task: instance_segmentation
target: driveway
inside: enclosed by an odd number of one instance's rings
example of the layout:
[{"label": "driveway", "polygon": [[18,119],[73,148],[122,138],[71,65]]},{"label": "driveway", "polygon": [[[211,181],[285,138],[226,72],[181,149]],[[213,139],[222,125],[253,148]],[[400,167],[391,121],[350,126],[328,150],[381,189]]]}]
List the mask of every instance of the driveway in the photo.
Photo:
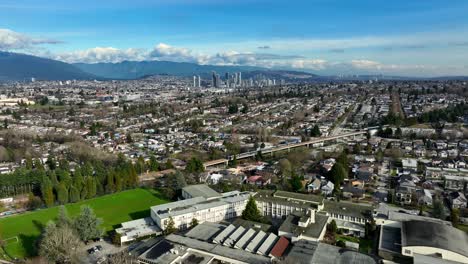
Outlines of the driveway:
[{"label": "driveway", "polygon": [[[107,257],[107,255],[114,254],[126,249],[126,247],[120,247],[113,244],[109,241],[101,241],[97,242],[93,242],[86,245],[81,248],[80,252],[80,257],[81,263],[97,263],[98,261],[99,260]],[[88,250],[98,245],[102,247],[101,251],[90,254],[88,252]]]}]

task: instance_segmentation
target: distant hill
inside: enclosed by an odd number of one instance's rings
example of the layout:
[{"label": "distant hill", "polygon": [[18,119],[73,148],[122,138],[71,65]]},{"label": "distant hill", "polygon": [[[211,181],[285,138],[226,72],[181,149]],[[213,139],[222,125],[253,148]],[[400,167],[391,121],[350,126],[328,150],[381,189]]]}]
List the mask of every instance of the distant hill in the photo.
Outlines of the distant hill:
[{"label": "distant hill", "polygon": [[113,79],[135,79],[153,75],[169,75],[187,77],[195,75],[199,75],[205,78],[210,78],[212,71],[216,72],[224,78],[224,73],[242,72],[244,79],[257,75],[263,75],[268,78],[283,79],[301,79],[314,77],[315,75],[303,72],[271,70],[265,68],[249,66],[227,66],[205,65],[201,65],[194,63],[162,61],[125,61],[118,63],[100,63],[92,64],[78,63],[73,65],[86,72],[106,78]]},{"label": "distant hill", "polygon": [[93,79],[98,78],[94,75],[83,71],[73,65],[59,61],[23,54],[0,51],[0,81],[14,81],[29,80],[34,77],[38,80],[68,80],[77,79],[81,80],[86,79]]}]

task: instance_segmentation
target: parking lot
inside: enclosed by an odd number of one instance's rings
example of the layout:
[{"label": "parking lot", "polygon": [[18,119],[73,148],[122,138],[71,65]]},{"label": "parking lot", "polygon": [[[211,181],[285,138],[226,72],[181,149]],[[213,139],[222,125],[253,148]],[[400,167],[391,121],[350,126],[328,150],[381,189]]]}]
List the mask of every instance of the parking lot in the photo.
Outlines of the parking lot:
[{"label": "parking lot", "polygon": [[[80,256],[81,263],[104,263],[108,256],[119,252],[126,249],[126,247],[120,247],[113,244],[109,241],[100,241],[96,242],[89,243],[83,247],[80,251]],[[94,248],[101,248],[97,251],[90,250]]]}]

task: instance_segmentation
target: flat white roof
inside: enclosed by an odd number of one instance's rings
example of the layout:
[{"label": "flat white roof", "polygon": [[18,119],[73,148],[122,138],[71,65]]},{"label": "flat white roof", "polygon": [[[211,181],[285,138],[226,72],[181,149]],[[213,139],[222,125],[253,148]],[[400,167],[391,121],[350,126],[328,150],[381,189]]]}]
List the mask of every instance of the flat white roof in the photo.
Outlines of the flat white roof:
[{"label": "flat white roof", "polygon": [[260,255],[267,255],[272,247],[273,247],[278,237],[275,234],[271,233],[269,235],[262,244],[259,248],[256,253]]},{"label": "flat white roof", "polygon": [[244,234],[245,230],[245,228],[241,226],[240,226],[227,238],[226,238],[223,244],[223,245],[228,246],[234,246],[235,242]]},{"label": "flat white roof", "polygon": [[220,244],[235,230],[235,226],[231,224],[227,227],[213,239],[213,243]]},{"label": "flat white roof", "polygon": [[234,246],[236,248],[240,249],[244,249],[244,248],[250,240],[255,235],[256,231],[253,229],[248,229],[246,233],[240,238]]},{"label": "flat white roof", "polygon": [[260,230],[250,242],[245,249],[246,251],[251,252],[255,252],[256,250],[260,245],[260,244],[267,235],[266,233]]}]

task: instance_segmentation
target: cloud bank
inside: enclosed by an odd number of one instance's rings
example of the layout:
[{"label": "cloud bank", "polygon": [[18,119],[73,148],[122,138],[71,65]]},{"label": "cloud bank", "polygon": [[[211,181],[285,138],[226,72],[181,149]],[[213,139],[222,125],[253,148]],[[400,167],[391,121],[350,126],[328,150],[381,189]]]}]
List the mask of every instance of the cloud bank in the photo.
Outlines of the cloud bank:
[{"label": "cloud bank", "polygon": [[0,50],[30,50],[44,44],[58,44],[63,42],[51,39],[41,38],[37,38],[33,37],[7,29],[0,28]]},{"label": "cloud bank", "polygon": [[[396,63],[383,62],[378,59],[367,58],[363,56],[348,56],[349,60],[340,60],[335,58],[346,56],[357,49],[378,48],[382,52],[411,52],[411,56],[419,52],[428,52],[430,45],[443,45],[454,48],[462,49],[468,47],[467,42],[460,37],[430,39],[427,35],[395,37],[391,38],[375,37],[352,38],[348,39],[300,40],[274,40],[267,45],[256,42],[248,42],[222,46],[225,51],[210,53],[204,53],[187,48],[174,46],[164,43],[160,43],[148,49],[140,48],[121,49],[113,47],[97,47],[81,50],[76,50],[65,52],[51,52],[43,46],[63,43],[58,40],[34,37],[7,29],[0,29],[0,50],[7,50],[27,53],[50,58],[71,63],[116,63],[124,61],[137,61],[152,60],[182,62],[217,65],[255,66],[276,69],[286,69],[310,71],[320,74],[376,74],[416,76],[447,75],[468,75],[466,64],[456,65],[443,65]],[[309,56],[285,55],[293,47],[295,51],[305,50],[299,54],[309,54]]]}]

